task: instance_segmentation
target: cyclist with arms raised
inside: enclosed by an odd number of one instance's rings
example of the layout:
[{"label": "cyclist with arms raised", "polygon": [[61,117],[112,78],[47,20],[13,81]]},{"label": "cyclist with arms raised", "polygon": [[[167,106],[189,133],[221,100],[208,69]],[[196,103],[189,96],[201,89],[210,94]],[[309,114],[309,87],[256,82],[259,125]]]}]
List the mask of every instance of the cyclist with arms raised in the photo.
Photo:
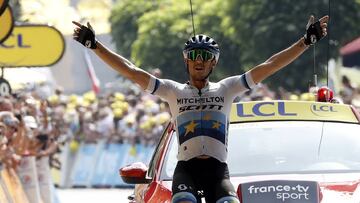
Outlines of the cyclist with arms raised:
[{"label": "cyclist with arms raised", "polygon": [[215,83],[209,81],[209,76],[218,62],[220,53],[218,45],[212,38],[202,34],[191,37],[185,44],[183,52],[184,60],[189,77],[189,81],[183,84],[170,80],[157,78],[145,71],[139,68],[123,57],[111,51],[95,39],[95,34],[89,23],[85,26],[77,22],[73,22],[76,26],[73,36],[78,42],[91,49],[104,61],[123,76],[138,84],[145,90],[166,100],[169,104],[173,120],[176,125],[179,144],[178,157],[178,162],[173,175],[172,196],[172,203],[192,203],[201,202],[198,191],[203,191],[207,203],[238,203],[237,195],[229,179],[229,171],[226,163],[227,153],[227,131],[229,123],[229,112],[234,98],[241,93],[250,89],[269,76],[292,62],[299,56],[311,45],[326,35],[328,16],[324,16],[316,23],[311,15],[305,35],[291,46],[273,55],[267,60],[241,75],[232,76]]}]

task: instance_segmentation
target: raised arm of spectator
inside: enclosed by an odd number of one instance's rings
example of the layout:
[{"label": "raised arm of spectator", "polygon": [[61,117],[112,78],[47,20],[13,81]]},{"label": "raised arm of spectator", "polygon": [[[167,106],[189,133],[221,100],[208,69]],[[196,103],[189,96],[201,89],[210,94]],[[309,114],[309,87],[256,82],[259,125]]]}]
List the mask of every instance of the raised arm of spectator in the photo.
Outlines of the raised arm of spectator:
[{"label": "raised arm of spectator", "polygon": [[28,138],[26,135],[26,129],[25,124],[23,120],[20,120],[18,126],[17,125],[17,130],[14,134],[11,143],[12,147],[13,147],[16,154],[21,155],[25,153],[27,149],[27,146]]},{"label": "raised arm of spectator", "polygon": [[95,38],[95,33],[93,29],[89,23],[87,23],[87,26],[81,24],[77,22],[73,21],[73,23],[76,27],[74,30],[73,38],[77,41],[82,44],[86,47],[92,49],[100,58],[123,76],[140,85],[144,89],[146,89],[150,79],[150,74],[147,72],[137,67],[132,63],[128,60],[122,56],[114,52],[109,49]]},{"label": "raised arm of spectator", "polygon": [[40,107],[40,111],[42,114],[42,119],[43,117],[42,123],[43,129],[48,129],[49,125],[48,118],[47,106],[48,108],[47,103],[47,102],[48,101],[44,100],[42,102],[41,100]]},{"label": "raised arm of spectator", "polygon": [[1,112],[0,115],[0,120],[6,127],[5,133],[4,133],[8,141],[8,146],[12,148],[16,154],[21,154],[22,149],[23,151],[24,149],[23,139],[24,133],[24,123],[22,119],[20,119],[20,121],[16,118],[12,112]]},{"label": "raised arm of spectator", "polygon": [[315,43],[325,36],[326,36],[327,32],[326,27],[327,29],[327,24],[330,16],[325,16],[321,18],[316,22],[314,22],[314,18],[312,15],[308,21],[306,34],[299,40],[295,43],[289,47],[275,54],[268,59],[264,62],[256,66],[250,70],[251,75],[253,80],[256,84],[260,82],[289,64],[299,57],[309,46]]},{"label": "raised arm of spectator", "polygon": [[6,125],[2,122],[0,122],[0,162],[2,162],[6,156],[7,149],[7,145],[8,141],[5,135],[6,131]]},{"label": "raised arm of spectator", "polygon": [[40,151],[37,155],[37,157],[48,156],[52,155],[53,154],[57,151],[58,145],[58,143],[54,141],[51,141],[46,149]]}]

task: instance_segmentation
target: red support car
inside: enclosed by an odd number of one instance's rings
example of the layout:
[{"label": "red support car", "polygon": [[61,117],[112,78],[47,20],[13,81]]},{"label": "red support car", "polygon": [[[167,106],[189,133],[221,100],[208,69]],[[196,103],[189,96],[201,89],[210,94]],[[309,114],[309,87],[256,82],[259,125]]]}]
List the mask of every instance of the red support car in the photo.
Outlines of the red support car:
[{"label": "red support car", "polygon": [[[280,202],[303,203],[307,202],[336,203],[360,203],[360,114],[353,107],[348,105],[319,102],[289,101],[258,101],[233,104],[230,120],[228,147],[228,164],[232,183],[237,189],[239,197],[242,203],[257,203],[262,202],[271,203]],[[175,127],[170,123],[164,132],[148,167],[142,163],[137,163],[120,168],[120,175],[126,183],[135,184],[134,196],[130,202],[159,203],[164,202],[171,202],[171,194],[172,176],[177,161],[176,156],[178,147]]]}]

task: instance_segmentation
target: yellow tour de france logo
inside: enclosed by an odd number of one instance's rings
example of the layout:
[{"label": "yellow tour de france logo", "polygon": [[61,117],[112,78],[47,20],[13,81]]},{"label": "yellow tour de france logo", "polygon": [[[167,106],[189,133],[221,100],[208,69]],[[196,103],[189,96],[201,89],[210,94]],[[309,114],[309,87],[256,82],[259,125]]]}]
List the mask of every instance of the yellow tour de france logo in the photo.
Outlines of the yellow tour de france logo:
[{"label": "yellow tour de france logo", "polygon": [[63,36],[58,30],[53,27],[44,25],[29,25],[25,26],[15,26],[11,34],[6,41],[0,44],[0,66],[11,67],[37,67],[50,66],[56,63],[60,60],[63,55],[65,48],[65,44]]},{"label": "yellow tour de france logo", "polygon": [[0,43],[7,39],[11,33],[11,30],[12,32],[14,26],[14,22],[11,8],[10,7],[6,7],[4,11],[0,16]]}]

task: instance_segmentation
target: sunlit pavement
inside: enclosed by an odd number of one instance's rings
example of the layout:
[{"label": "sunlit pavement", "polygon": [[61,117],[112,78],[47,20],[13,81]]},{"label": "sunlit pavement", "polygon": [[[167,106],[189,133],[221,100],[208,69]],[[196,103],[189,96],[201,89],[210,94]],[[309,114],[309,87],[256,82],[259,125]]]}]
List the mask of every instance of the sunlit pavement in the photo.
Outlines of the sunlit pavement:
[{"label": "sunlit pavement", "polygon": [[134,191],[131,189],[57,189],[57,193],[59,198],[60,203],[124,203],[128,202],[127,197]]}]

